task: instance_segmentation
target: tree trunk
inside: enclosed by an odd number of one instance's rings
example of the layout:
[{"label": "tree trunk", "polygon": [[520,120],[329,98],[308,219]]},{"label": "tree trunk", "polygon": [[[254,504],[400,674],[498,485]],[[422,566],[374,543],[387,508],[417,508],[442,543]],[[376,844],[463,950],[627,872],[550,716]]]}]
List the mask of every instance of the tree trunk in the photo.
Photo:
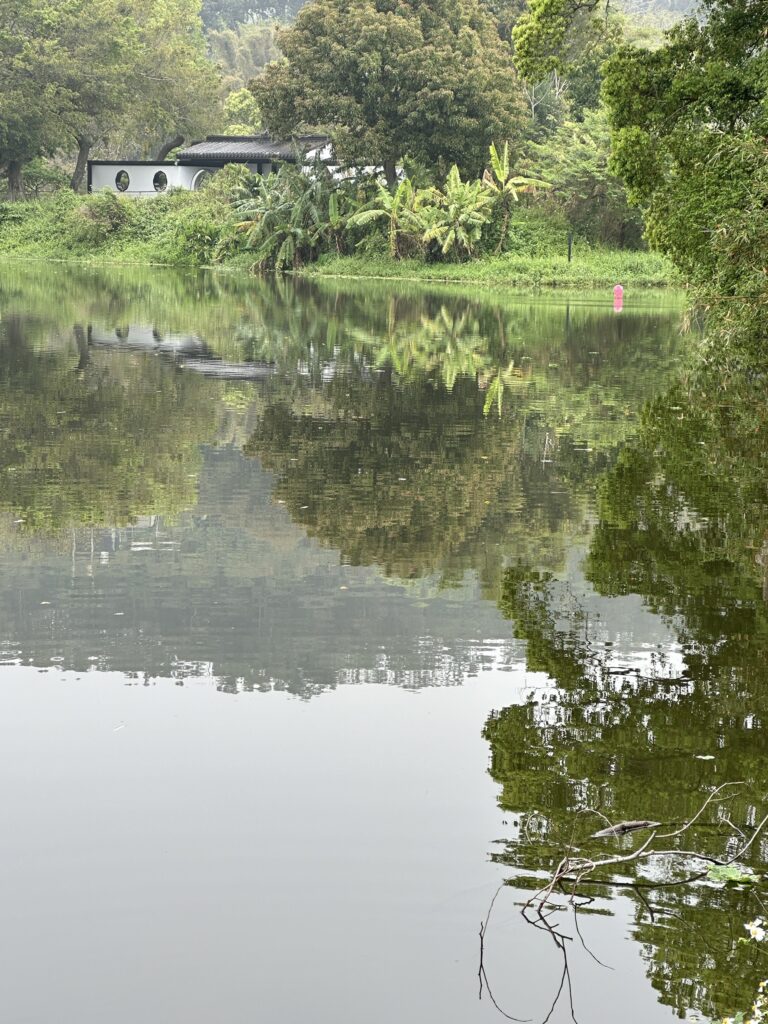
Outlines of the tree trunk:
[{"label": "tree trunk", "polygon": [[73,191],[80,192],[92,143],[92,140],[83,137],[77,139],[78,145],[78,154],[75,168],[70,181],[70,185]]},{"label": "tree trunk", "polygon": [[7,167],[9,201],[16,201],[24,199],[24,193],[22,173],[22,165],[21,161],[15,160],[10,160]]},{"label": "tree trunk", "polygon": [[[73,330],[79,356],[79,361],[75,372],[80,372],[84,370],[89,363],[90,357],[90,350],[88,342],[88,335],[84,327],[78,324],[74,326]],[[89,327],[88,333],[91,331]]]},{"label": "tree trunk", "polygon": [[383,164],[383,168],[388,188],[392,191],[394,191],[397,185],[397,173],[396,162],[393,160],[384,160]]},{"label": "tree trunk", "polygon": [[179,134],[171,138],[166,139],[160,147],[157,154],[154,158],[156,162],[161,162],[165,160],[169,152],[175,148],[183,144],[184,140],[184,136]]}]

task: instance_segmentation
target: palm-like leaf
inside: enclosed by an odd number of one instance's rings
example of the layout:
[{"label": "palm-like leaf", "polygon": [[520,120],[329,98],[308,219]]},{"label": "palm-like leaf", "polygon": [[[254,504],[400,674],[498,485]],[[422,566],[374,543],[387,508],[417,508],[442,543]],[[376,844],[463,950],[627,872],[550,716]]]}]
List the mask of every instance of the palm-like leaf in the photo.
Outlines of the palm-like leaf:
[{"label": "palm-like leaf", "polygon": [[511,169],[508,142],[505,142],[501,153],[493,142],[489,149],[490,167],[485,170],[482,180],[482,186],[502,211],[502,223],[496,253],[500,252],[506,239],[509,222],[511,202],[517,202],[520,194],[531,194],[541,190],[547,190],[553,186],[544,180],[511,174]]},{"label": "palm-like leaf", "polygon": [[416,190],[410,180],[406,178],[398,184],[393,193],[377,182],[377,193],[368,205],[351,216],[349,222],[351,226],[365,226],[378,219],[387,221],[390,254],[394,259],[402,255],[401,243],[410,242],[420,239],[424,229],[424,219],[422,211],[428,198],[429,190]]},{"label": "palm-like leaf", "polygon": [[354,204],[349,188],[334,182],[324,168],[317,168],[309,175],[295,168],[283,167],[275,174],[260,179],[253,193],[235,206],[241,219],[236,228],[246,234],[246,244],[255,252],[255,266],[261,269],[272,267],[280,271],[293,269],[316,256],[320,246],[332,241],[341,252],[341,237]]},{"label": "palm-like leaf", "polygon": [[424,241],[438,244],[443,255],[453,254],[459,258],[471,256],[474,244],[480,239],[483,228],[489,219],[490,196],[483,191],[481,181],[463,181],[455,164],[447,176],[444,191],[430,190],[430,197],[436,205],[424,208],[423,215],[425,222]]}]

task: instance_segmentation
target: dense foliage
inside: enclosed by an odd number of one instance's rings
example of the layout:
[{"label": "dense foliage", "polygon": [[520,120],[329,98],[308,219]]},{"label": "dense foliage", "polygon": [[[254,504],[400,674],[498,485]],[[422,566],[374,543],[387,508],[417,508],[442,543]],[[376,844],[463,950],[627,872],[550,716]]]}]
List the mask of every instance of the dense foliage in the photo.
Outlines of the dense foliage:
[{"label": "dense foliage", "polygon": [[691,279],[725,301],[748,300],[759,321],[768,298],[765,271],[768,248],[768,153],[764,142],[768,129],[768,50],[766,46],[766,4],[760,0],[705,0],[706,20],[688,19],[669,32],[664,46],[652,52],[625,47],[609,61],[605,89],[614,131],[614,167],[627,183],[630,196],[645,212],[649,237],[658,248],[669,254]]},{"label": "dense foliage", "polygon": [[[552,869],[567,842],[586,846],[598,819],[586,814],[593,807],[611,819],[689,820],[717,781],[744,779],[726,813],[745,830],[764,797],[765,664],[768,653],[768,556],[765,487],[768,470],[765,440],[767,410],[763,383],[753,372],[723,375],[720,368],[698,366],[644,408],[642,427],[597,483],[597,509],[582,580],[570,585],[535,561],[521,559],[504,572],[499,605],[525,643],[528,670],[545,673],[555,684],[547,700],[509,707],[489,720],[485,731],[492,748],[492,773],[502,787],[502,805],[523,814],[520,843],[510,845],[501,858],[523,869],[526,878]],[[662,999],[682,1014],[695,1009],[710,1020],[747,1003],[754,983],[754,959],[738,940],[748,898],[735,903],[715,886],[667,888],[669,867],[652,877],[634,876],[648,886],[636,909],[636,935],[647,947],[648,969]],[[647,612],[654,613],[660,640],[629,664],[621,650]],[[686,835],[686,848],[722,854],[729,840],[708,822],[694,837]],[[655,929],[649,903],[668,925]],[[754,851],[749,862],[763,866],[764,851]]]},{"label": "dense foliage", "polygon": [[[332,132],[339,160],[385,167],[392,188],[399,162],[414,179],[414,189],[442,185],[454,163],[462,176],[465,199],[475,188],[465,180],[481,174],[490,142],[507,143],[514,168],[554,185],[550,202],[553,219],[564,214],[571,228],[595,244],[638,246],[640,223],[627,210],[622,186],[606,170],[610,142],[598,107],[602,62],[618,46],[625,24],[612,13],[607,20],[584,15],[569,33],[568,65],[529,81],[518,77],[509,36],[528,6],[521,0],[488,5],[482,0],[407,0],[391,11],[385,2],[325,0],[305,7],[293,28],[280,32],[280,19],[295,14],[243,0],[183,0],[103,0],[57,5],[41,0],[19,6],[16,0],[0,0],[3,97],[0,107],[0,174],[8,180],[11,198],[20,197],[25,176],[32,194],[62,186],[62,169],[75,160],[72,187],[82,187],[87,156],[137,158],[164,156],[185,138],[210,130],[246,135],[267,126],[285,135],[309,124]],[[485,229],[470,211],[471,231],[460,230],[459,250],[485,251],[477,232]],[[454,248],[452,229],[435,224],[431,241]],[[497,230],[495,252],[505,250],[505,232]],[[288,60],[281,62],[278,35]],[[488,196],[476,188],[482,206]]]},{"label": "dense foliage", "polygon": [[254,24],[239,24],[232,28],[211,29],[206,32],[206,40],[210,58],[221,70],[221,89],[226,95],[235,90],[243,88],[272,61],[279,59],[280,55],[276,40],[277,26],[274,22]]},{"label": "dense foliage", "polygon": [[610,131],[604,107],[584,111],[581,121],[565,120],[542,142],[533,141],[528,145],[522,166],[541,175],[555,185],[551,200],[562,208],[571,227],[591,240],[621,247],[639,247],[642,243],[644,224],[639,211],[630,206],[624,186],[610,167]]},{"label": "dense foliage", "polygon": [[79,151],[73,185],[78,186],[92,145],[108,136],[145,153],[161,145],[167,134],[200,130],[215,110],[216,74],[206,56],[196,0],[78,0],[64,4],[46,0],[0,0],[0,166],[6,168],[12,197],[21,194],[23,167],[32,159],[64,149]]},{"label": "dense foliage", "polygon": [[503,146],[481,179],[465,180],[454,170],[440,187],[417,188],[406,178],[392,194],[374,179],[337,180],[321,167],[309,175],[288,167],[266,178],[250,175],[244,167],[233,165],[216,174],[200,192],[173,190],[146,201],[138,201],[106,191],[84,197],[64,189],[33,203],[0,204],[0,248],[10,256],[101,262],[168,264],[195,266],[222,264],[258,270],[303,270],[324,274],[486,281],[489,285],[570,285],[575,287],[609,285],[661,286],[672,280],[672,268],[665,259],[646,252],[612,250],[592,243],[584,233],[572,235],[573,260],[568,261],[568,220],[550,202],[540,183],[505,170]]},{"label": "dense foliage", "polygon": [[408,0],[393,8],[389,0],[316,0],[302,9],[294,25],[279,35],[279,44],[287,61],[271,65],[253,86],[269,129],[283,135],[301,126],[321,125],[332,129],[340,159],[361,165],[383,165],[393,185],[396,165],[406,155],[445,171],[454,162],[464,171],[480,173],[490,142],[519,134],[524,113],[510,48],[499,36],[494,19],[477,0]]},{"label": "dense foliage", "polygon": [[[533,0],[485,4],[482,0],[405,0],[392,9],[389,0],[317,0],[301,9],[293,26],[278,32],[275,18],[285,13],[234,0],[113,0],[56,4],[48,0],[0,0],[0,172],[6,175],[11,199],[21,195],[25,167],[32,194],[62,187],[62,160],[77,152],[72,186],[80,187],[89,152],[133,157],[159,153],[207,126],[235,135],[266,127],[285,135],[307,126],[330,130],[340,162],[385,168],[389,194],[365,179],[353,186],[317,178],[303,183],[287,172],[217,202],[170,199],[156,209],[198,221],[193,260],[251,251],[258,267],[303,265],[327,253],[346,258],[384,254],[432,263],[522,251],[512,215],[516,196],[504,183],[495,190],[486,154],[493,141],[506,153],[508,179],[523,176],[552,184],[534,198],[537,215],[561,226],[557,247],[569,231],[594,246],[640,248],[645,236],[717,300],[727,330],[740,330],[752,310],[753,329],[765,298],[766,205],[766,61],[761,0],[705,0],[702,18],[683,20],[661,38],[658,17],[685,14],[682,3]],[[77,245],[98,234],[100,244],[136,224],[156,225],[155,213],[125,211],[120,224],[98,227],[109,201],[79,207],[86,223],[73,232]],[[185,243],[171,246],[177,260]]]}]

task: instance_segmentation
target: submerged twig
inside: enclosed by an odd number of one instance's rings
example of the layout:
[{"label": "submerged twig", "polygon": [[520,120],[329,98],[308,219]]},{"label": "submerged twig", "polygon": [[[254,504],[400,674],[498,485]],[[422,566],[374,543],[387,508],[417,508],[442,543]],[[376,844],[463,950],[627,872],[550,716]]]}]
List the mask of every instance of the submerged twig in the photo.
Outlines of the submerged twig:
[{"label": "submerged twig", "polygon": [[[522,917],[532,926],[549,934],[563,960],[563,969],[553,1003],[540,1024],[548,1024],[563,994],[567,989],[572,1021],[577,1024],[574,1008],[573,990],[566,944],[574,938],[564,934],[549,919],[566,906],[551,899],[555,888],[561,889],[573,908],[575,932],[586,953],[600,966],[609,969],[586,945],[578,921],[578,912],[594,900],[580,895],[578,888],[584,884],[634,888],[654,921],[654,910],[639,892],[640,888],[667,888],[689,884],[707,876],[707,869],[677,879],[644,883],[591,877],[598,871],[620,865],[645,862],[661,857],[700,862],[707,865],[728,866],[741,859],[768,825],[768,813],[763,817],[749,837],[725,814],[721,820],[744,840],[731,856],[721,857],[693,850],[666,847],[661,849],[653,845],[656,840],[676,839],[688,832],[701,818],[707,808],[721,796],[726,789],[744,785],[740,782],[725,782],[712,791],[692,818],[671,831],[659,833],[660,823],[648,821],[627,821],[614,824],[600,811],[585,808],[581,813],[595,813],[607,823],[607,827],[590,838],[616,838],[643,828],[654,829],[640,846],[629,852],[596,858],[574,856],[574,838],[572,833],[561,858],[547,883],[532,894],[522,906]],[[493,895],[485,920],[480,927],[480,997],[485,987],[493,1004],[505,1018],[518,1021],[499,1006],[490,989],[484,963],[485,940],[492,911],[502,886]],[[569,891],[563,886],[569,884]]]}]

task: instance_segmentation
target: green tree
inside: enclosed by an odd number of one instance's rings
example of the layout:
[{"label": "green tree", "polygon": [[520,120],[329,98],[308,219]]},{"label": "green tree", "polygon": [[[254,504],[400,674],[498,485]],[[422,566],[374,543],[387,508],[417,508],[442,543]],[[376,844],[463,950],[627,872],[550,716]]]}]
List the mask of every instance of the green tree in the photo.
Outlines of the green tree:
[{"label": "green tree", "polygon": [[356,199],[349,185],[335,183],[324,168],[319,167],[310,175],[290,165],[284,165],[275,175],[255,178],[252,193],[236,205],[240,219],[237,228],[246,234],[247,244],[253,250],[256,268],[282,271],[295,268],[316,257],[323,246],[330,243],[340,252],[343,232]]},{"label": "green tree", "polygon": [[78,157],[71,185],[80,186],[91,146],[108,137],[129,137],[129,156],[159,145],[170,135],[201,129],[216,112],[217,71],[206,58],[198,0],[74,0],[58,4],[47,0],[0,0],[0,162],[7,170],[12,199],[23,195],[22,173],[24,165],[35,157],[77,147]]},{"label": "green tree", "polygon": [[496,248],[496,253],[501,252],[507,240],[509,222],[512,204],[518,202],[519,194],[533,193],[539,189],[551,189],[550,183],[541,179],[516,175],[512,173],[508,142],[506,142],[500,151],[493,142],[490,147],[490,166],[485,170],[482,181],[483,185],[492,197],[501,217],[499,228],[499,238]]},{"label": "green tree", "polygon": [[219,87],[217,70],[207,56],[200,14],[201,0],[131,0],[131,8],[142,43],[133,71],[135,80],[132,100],[124,109],[122,121],[119,126],[120,149],[128,155],[152,156],[159,161],[186,138],[214,127],[219,115]]},{"label": "green tree", "polygon": [[252,134],[259,129],[261,121],[260,112],[252,93],[248,89],[242,88],[233,91],[225,98],[223,106],[225,122],[225,134],[237,135],[242,134]]},{"label": "green tree", "polygon": [[593,241],[623,247],[638,247],[642,241],[643,222],[639,212],[630,206],[624,184],[610,169],[610,130],[605,109],[586,110],[582,122],[566,120],[543,142],[531,142],[527,147],[522,167],[549,180],[553,185],[552,199],[563,208],[570,224],[578,232]]},{"label": "green tree", "polygon": [[549,73],[556,70],[562,72],[567,64],[568,51],[580,22],[591,17],[604,0],[530,0],[528,8],[519,19],[512,33],[515,46],[515,56],[517,67],[524,78],[530,81],[540,81]]},{"label": "green tree", "polygon": [[496,20],[500,36],[509,43],[512,37],[512,30],[522,14],[527,8],[528,4],[527,0],[484,0],[485,4]]},{"label": "green tree", "polygon": [[354,213],[350,219],[350,227],[364,227],[376,221],[385,221],[390,255],[395,258],[411,255],[422,248],[423,234],[426,228],[424,209],[426,203],[432,195],[431,190],[415,188],[410,178],[405,178],[391,191],[377,183],[375,196],[365,208]]},{"label": "green tree", "polygon": [[60,44],[67,54],[74,107],[63,119],[71,139],[77,149],[77,158],[70,184],[75,192],[81,187],[91,149],[110,130],[114,123],[134,101],[136,90],[143,86],[136,73],[144,63],[145,49],[133,11],[119,0],[95,0],[80,5],[77,21],[69,22],[60,35]]},{"label": "green tree", "polygon": [[490,218],[492,199],[481,180],[462,181],[458,168],[454,164],[447,177],[443,190],[433,190],[434,205],[426,208],[427,224],[423,237],[425,243],[436,242],[442,256],[450,255],[460,259],[471,256]]},{"label": "green tree", "polygon": [[238,25],[233,28],[210,30],[206,33],[206,41],[210,58],[220,69],[222,89],[227,93],[247,87],[248,83],[261,72],[268,63],[279,58],[280,54],[276,43],[277,27],[273,22]]},{"label": "green tree", "polygon": [[[604,90],[614,133],[614,167],[627,184],[630,198],[644,211],[650,241],[674,260],[692,280],[724,295],[745,297],[761,305],[767,298],[765,267],[768,209],[764,202],[768,180],[768,153],[764,145],[768,129],[768,52],[765,45],[766,8],[763,0],[704,0],[703,19],[686,19],[667,33],[665,45],[654,51],[625,47],[608,61]],[[750,210],[749,223],[743,214]]]},{"label": "green tree", "polygon": [[538,126],[538,135],[559,125],[566,119],[581,121],[587,110],[598,107],[602,78],[602,66],[607,58],[614,53],[622,40],[626,25],[626,19],[607,2],[603,6],[603,0],[532,0],[528,10],[520,17],[513,31],[516,63],[526,83],[526,91],[533,123]]},{"label": "green tree", "polygon": [[396,165],[406,154],[433,167],[457,164],[463,172],[480,173],[488,146],[494,138],[514,138],[520,134],[522,119],[520,94],[509,46],[499,38],[494,20],[477,0],[409,0],[393,8],[389,0],[317,0],[302,9],[294,25],[279,34],[279,44],[287,60],[270,66],[252,86],[269,128],[277,134],[289,134],[304,126],[323,126],[332,131],[339,159],[352,164],[383,164],[391,188],[395,184]]},{"label": "green tree", "polygon": [[50,154],[67,139],[63,118],[77,110],[76,97],[68,71],[69,55],[62,40],[74,31],[81,4],[58,5],[48,0],[0,0],[0,165],[6,168],[11,200],[23,197],[23,165],[41,154]]}]

